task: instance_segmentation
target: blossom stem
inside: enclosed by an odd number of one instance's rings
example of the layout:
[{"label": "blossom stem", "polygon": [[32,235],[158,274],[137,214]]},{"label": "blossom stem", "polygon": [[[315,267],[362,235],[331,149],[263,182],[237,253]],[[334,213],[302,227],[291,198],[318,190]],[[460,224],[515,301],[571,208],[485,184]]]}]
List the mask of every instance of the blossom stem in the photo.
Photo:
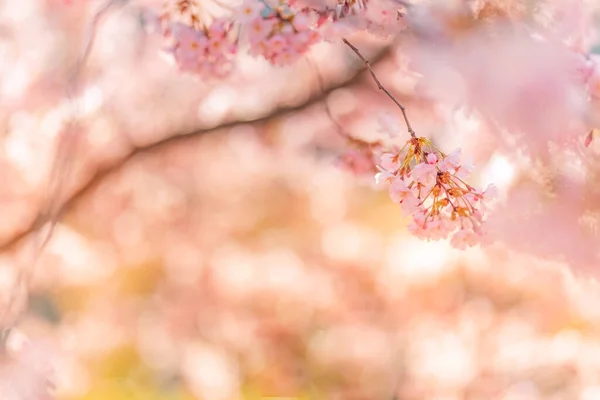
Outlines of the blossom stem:
[{"label": "blossom stem", "polygon": [[347,39],[343,38],[343,42],[362,60],[369,72],[371,76],[377,85],[379,90],[383,91],[400,109],[404,118],[408,131],[411,137],[416,138],[415,132],[412,128],[407,116],[406,110],[404,106],[384,87],[376,75],[368,59],[365,58],[358,49],[358,48],[351,44]]}]

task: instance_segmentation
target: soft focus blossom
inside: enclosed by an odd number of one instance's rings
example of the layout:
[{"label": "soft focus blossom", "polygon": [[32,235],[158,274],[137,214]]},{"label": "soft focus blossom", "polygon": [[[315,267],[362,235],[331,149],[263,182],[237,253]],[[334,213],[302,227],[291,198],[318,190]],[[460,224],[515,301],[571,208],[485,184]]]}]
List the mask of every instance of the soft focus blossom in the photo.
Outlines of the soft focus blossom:
[{"label": "soft focus blossom", "polygon": [[[22,0],[0,2],[0,87],[1,163],[0,251],[0,400],[208,399],[285,398],[362,399],[597,399],[600,395],[600,325],[598,272],[600,233],[599,92],[594,20],[600,5],[594,2],[495,0],[421,2],[310,0],[286,1],[170,0],[92,1]],[[354,52],[340,42],[343,36],[358,47],[400,109],[380,90]],[[173,66],[158,58],[165,46]]]},{"label": "soft focus blossom", "polygon": [[491,185],[482,193],[464,181],[471,169],[469,165],[463,167],[460,162],[460,148],[446,156],[438,150],[426,138],[413,138],[408,140],[403,150],[399,153],[385,153],[381,155],[379,166],[380,171],[375,177],[377,183],[389,183],[389,195],[395,203],[401,204],[404,212],[414,217],[408,229],[418,237],[430,240],[445,239],[455,231],[450,242],[460,248],[477,244],[477,237],[483,233],[482,227],[487,211],[486,203],[496,196],[495,186]]},{"label": "soft focus blossom", "polygon": [[254,17],[243,22],[240,29],[247,34],[250,47],[249,52],[253,55],[260,55],[275,65],[288,65],[297,60],[310,49],[312,45],[318,42],[319,38],[318,32],[312,29],[310,21],[311,16],[304,10],[293,10],[282,1],[271,4],[263,3],[263,7]]}]

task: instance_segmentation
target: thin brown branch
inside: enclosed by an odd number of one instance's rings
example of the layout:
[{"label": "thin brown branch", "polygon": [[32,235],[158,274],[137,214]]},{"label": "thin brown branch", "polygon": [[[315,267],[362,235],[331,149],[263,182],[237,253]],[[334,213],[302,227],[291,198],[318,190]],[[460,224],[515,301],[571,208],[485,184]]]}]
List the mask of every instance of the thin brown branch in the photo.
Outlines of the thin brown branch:
[{"label": "thin brown branch", "polygon": [[415,132],[412,128],[407,116],[406,110],[404,106],[384,87],[376,75],[369,60],[364,57],[358,49],[358,48],[351,44],[348,40],[344,38],[343,41],[363,62],[368,70],[371,76],[376,83],[379,89],[385,93],[400,109],[404,118],[409,133],[414,139],[416,136]]}]

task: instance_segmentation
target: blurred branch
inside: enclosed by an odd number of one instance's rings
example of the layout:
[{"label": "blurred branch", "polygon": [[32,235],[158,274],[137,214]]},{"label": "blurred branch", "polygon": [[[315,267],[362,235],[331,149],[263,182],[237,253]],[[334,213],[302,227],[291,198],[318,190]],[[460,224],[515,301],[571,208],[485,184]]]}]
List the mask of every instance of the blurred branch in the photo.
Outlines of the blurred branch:
[{"label": "blurred branch", "polygon": [[38,253],[42,251],[52,235],[57,219],[56,210],[60,207],[57,203],[60,199],[64,184],[67,180],[72,167],[72,161],[76,154],[78,146],[78,129],[79,123],[78,119],[79,101],[75,99],[81,83],[81,77],[92,50],[95,40],[99,23],[114,6],[124,4],[125,0],[108,0],[95,12],[89,26],[82,52],[75,63],[69,80],[70,84],[67,88],[67,98],[73,102],[74,115],[70,119],[64,131],[59,138],[57,148],[57,154],[53,164],[49,180],[48,199],[44,210],[40,210],[38,219],[50,222],[50,228],[38,246]]},{"label": "blurred branch", "polygon": [[[281,107],[264,116],[247,120],[237,120],[225,123],[218,126],[205,129],[193,129],[189,131],[176,133],[156,142],[143,146],[135,148],[126,156],[112,164],[100,167],[93,176],[55,208],[53,220],[58,220],[81,198],[106,177],[120,169],[131,160],[143,154],[174,144],[192,140],[199,136],[220,130],[232,128],[240,124],[249,123],[259,124],[290,113],[298,112],[322,101],[332,92],[342,87],[348,86],[357,82],[361,75],[361,71],[356,71],[347,79],[326,88],[322,87],[301,104]],[[28,236],[39,230],[52,220],[47,213],[39,213],[30,225],[0,243],[0,252],[7,252]],[[372,58],[375,64],[385,58],[393,47],[393,43],[380,49]]]},{"label": "blurred branch", "polygon": [[[83,50],[74,65],[68,81],[70,83],[66,89],[66,97],[72,101],[75,112],[68,122],[66,127],[58,139],[56,154],[51,170],[48,183],[47,198],[43,203],[32,225],[31,233],[40,233],[32,243],[32,260],[17,271],[16,282],[14,287],[10,294],[7,304],[0,314],[0,349],[3,349],[13,322],[8,321],[11,312],[20,295],[27,295],[28,286],[39,258],[53,234],[56,226],[60,218],[62,207],[59,203],[65,182],[69,177],[72,167],[72,161],[77,152],[79,141],[77,133],[79,123],[77,113],[79,106],[78,101],[73,99],[77,94],[81,81],[81,76],[94,44],[99,23],[113,6],[125,4],[125,0],[106,0],[94,14],[85,37]],[[50,228],[45,232],[38,232],[47,223]]]}]

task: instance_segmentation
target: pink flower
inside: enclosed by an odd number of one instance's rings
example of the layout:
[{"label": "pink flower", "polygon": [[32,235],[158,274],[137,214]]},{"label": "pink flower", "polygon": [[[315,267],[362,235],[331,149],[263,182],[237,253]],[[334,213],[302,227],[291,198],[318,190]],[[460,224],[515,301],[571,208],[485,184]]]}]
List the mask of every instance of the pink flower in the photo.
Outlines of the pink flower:
[{"label": "pink flower", "polygon": [[261,11],[265,8],[265,5],[261,2],[257,0],[246,0],[236,11],[234,14],[234,18],[238,21],[244,23],[249,22],[256,18],[260,16]]},{"label": "pink flower", "polygon": [[455,222],[439,215],[431,218],[427,223],[427,238],[431,240],[439,240],[447,238],[450,233],[455,229]]},{"label": "pink flower", "polygon": [[278,34],[271,37],[271,38],[266,41],[266,45],[270,48],[270,50],[276,53],[280,52],[286,49],[287,45],[287,41],[282,35]]},{"label": "pink flower", "polygon": [[217,37],[222,38],[226,37],[229,30],[229,25],[230,25],[228,21],[223,19],[215,19],[211,24],[207,26],[207,36],[211,38],[215,38]]},{"label": "pink flower", "polygon": [[222,53],[227,51],[227,46],[226,41],[222,39],[224,38],[218,37],[212,37],[208,40],[207,47],[207,53],[218,58]]},{"label": "pink flower", "polygon": [[440,171],[445,172],[452,170],[455,170],[460,167],[460,161],[461,149],[459,148],[446,156],[443,160],[439,162]]},{"label": "pink flower", "polygon": [[389,190],[390,196],[394,202],[400,203],[408,196],[413,194],[402,178],[397,178],[392,181]]},{"label": "pink flower", "polygon": [[451,244],[455,247],[462,250],[466,249],[468,247],[476,246],[479,242],[479,236],[471,230],[461,229],[454,234],[451,239]]},{"label": "pink flower", "polygon": [[364,14],[365,21],[368,21],[367,29],[369,33],[384,39],[393,34],[397,34],[402,30],[406,28],[406,24],[403,20],[398,18],[399,7],[396,2],[387,0],[379,0],[369,4]]},{"label": "pink flower", "polygon": [[427,163],[432,165],[437,163],[438,162],[438,158],[435,153],[429,153],[426,158],[427,162]]},{"label": "pink flower", "polygon": [[207,38],[197,31],[191,28],[181,24],[174,24],[172,28],[173,37],[176,42],[174,53],[175,59],[177,63],[182,70],[194,70],[197,66],[202,53],[206,45]]},{"label": "pink flower", "polygon": [[251,44],[255,44],[265,39],[270,33],[273,27],[276,23],[276,21],[271,19],[265,19],[258,17],[251,21],[248,27],[248,38]]},{"label": "pink flower", "polygon": [[498,195],[498,191],[497,187],[493,184],[489,184],[486,189],[483,193],[483,196],[486,201],[495,199]]},{"label": "pink flower", "polygon": [[385,153],[380,156],[380,164],[383,169],[390,172],[394,172],[398,170],[401,166],[401,162],[399,154],[389,153]]},{"label": "pink flower", "polygon": [[377,184],[388,183],[388,184],[392,182],[395,177],[395,175],[386,170],[381,168],[382,167],[377,166],[377,168],[381,171],[375,175],[375,180]]},{"label": "pink flower", "polygon": [[428,188],[434,185],[435,183],[437,173],[437,169],[435,165],[426,163],[419,163],[412,169],[411,174],[412,179],[416,182]]},{"label": "pink flower", "polygon": [[426,223],[427,219],[427,213],[424,209],[420,209],[412,214],[413,218],[411,222],[408,226],[408,230],[414,235],[422,239],[426,239],[428,234],[427,229]]},{"label": "pink flower", "polygon": [[232,58],[237,49],[236,43],[227,37],[230,27],[228,20],[215,20],[211,25],[199,30],[180,23],[172,23],[168,30],[174,43],[170,50],[180,70],[201,75],[205,78],[221,78],[232,71]]},{"label": "pink flower", "polygon": [[319,34],[310,27],[310,15],[307,10],[296,10],[289,7],[283,2],[271,1],[266,8],[271,11],[268,16],[260,13],[250,20],[242,23],[242,32],[247,32],[248,39],[250,46],[249,53],[256,56],[260,55],[273,64],[281,66],[290,64],[302,56],[314,44],[319,40]]},{"label": "pink flower", "polygon": [[306,14],[296,14],[298,15],[294,16],[293,22],[293,26],[296,30],[301,31],[308,31],[310,28],[310,19],[308,15]]},{"label": "pink flower", "polygon": [[393,201],[401,205],[403,213],[413,216],[409,229],[413,235],[426,240],[439,240],[452,236],[452,244],[462,249],[480,242],[480,236],[483,235],[482,225],[485,219],[485,202],[493,198],[496,191],[492,184],[482,193],[462,180],[459,175],[466,176],[472,167],[468,162],[465,166],[460,164],[460,148],[446,156],[434,147],[428,139],[413,137],[407,141],[400,153],[390,152],[381,154],[379,170],[375,178],[378,183],[390,183],[389,194]]},{"label": "pink flower", "polygon": [[455,176],[456,176],[461,179],[466,179],[470,174],[474,168],[474,166],[471,159],[467,159],[463,164],[457,167],[456,168]]},{"label": "pink flower", "polygon": [[493,200],[498,195],[498,191],[497,187],[493,184],[489,184],[485,191],[481,192],[482,191],[475,190],[465,195],[471,201],[476,202],[480,200],[489,201]]},{"label": "pink flower", "polygon": [[406,195],[400,204],[403,211],[406,215],[409,215],[413,214],[419,210],[421,205],[422,201],[418,198],[411,192],[411,193]]}]

